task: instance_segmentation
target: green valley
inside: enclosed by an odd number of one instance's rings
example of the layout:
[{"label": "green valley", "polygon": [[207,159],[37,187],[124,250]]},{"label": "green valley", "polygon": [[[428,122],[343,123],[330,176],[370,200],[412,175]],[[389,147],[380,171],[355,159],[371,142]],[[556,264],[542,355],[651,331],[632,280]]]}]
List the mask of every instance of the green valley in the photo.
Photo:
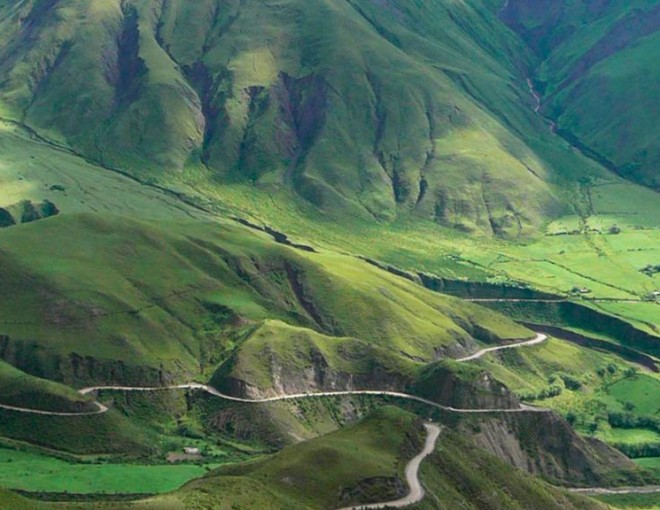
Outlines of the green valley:
[{"label": "green valley", "polygon": [[658,94],[660,11],[654,1],[390,0],[0,0],[0,510],[89,509],[349,509],[401,500],[412,509],[543,510],[656,509],[660,493],[660,212],[658,160]]}]

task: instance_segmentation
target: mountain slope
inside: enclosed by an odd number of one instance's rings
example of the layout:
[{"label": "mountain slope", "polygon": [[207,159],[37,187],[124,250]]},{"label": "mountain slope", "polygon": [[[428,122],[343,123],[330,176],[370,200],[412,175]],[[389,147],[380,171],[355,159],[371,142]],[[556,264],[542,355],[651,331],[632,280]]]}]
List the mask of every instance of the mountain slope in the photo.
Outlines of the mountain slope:
[{"label": "mountain slope", "polygon": [[[570,199],[559,195],[556,187],[597,171],[562,147],[533,112],[533,99],[524,80],[530,57],[523,44],[499,22],[495,6],[481,0],[459,3],[436,0],[415,5],[399,1],[244,1],[103,1],[59,0],[50,2],[6,3],[0,7],[0,70],[6,78],[0,82],[0,113],[109,166],[120,167],[142,178],[181,183],[252,184],[265,191],[288,190],[333,217],[388,221],[411,214],[466,231],[515,236],[532,234],[546,220],[568,210]],[[79,85],[74,93],[69,84],[75,81]]]},{"label": "mountain slope", "polygon": [[34,409],[70,412],[92,412],[97,410],[96,406],[92,404],[91,399],[83,396],[69,388],[47,380],[37,378],[24,373],[5,362],[0,361],[0,404],[22,407],[27,405]]},{"label": "mountain slope", "polygon": [[637,0],[629,2],[600,2],[556,0],[542,3],[525,0],[510,0],[501,16],[529,45],[540,61],[536,78],[543,89],[543,111],[556,121],[559,131],[596,153],[609,166],[626,178],[660,189],[660,148],[657,135],[657,111],[660,106],[657,91],[657,84],[660,78],[657,62],[660,57],[660,7],[653,0]]},{"label": "mountain slope", "polygon": [[[409,392],[459,408],[512,408],[520,402],[500,381],[541,394],[558,371],[574,384],[599,368],[582,347],[555,352],[556,341],[525,355],[512,350],[470,364],[452,361],[488,345],[533,337],[532,332],[493,310],[428,290],[467,289],[465,295],[567,296],[566,302],[495,303],[493,307],[534,321],[558,323],[573,309],[583,313],[566,324],[584,326],[595,316],[607,335],[629,337],[621,343],[654,342],[658,331],[656,258],[660,251],[658,193],[622,178],[657,186],[654,75],[644,85],[639,78],[648,65],[656,73],[657,7],[649,0],[591,2],[491,0],[0,0],[0,403],[54,411],[91,410],[95,404],[73,388],[108,384],[150,386],[208,380],[228,395],[254,397],[320,390],[379,389]],[[196,391],[129,392],[108,390],[97,395],[111,410],[94,416],[45,416],[0,408],[0,435],[68,452],[141,456],[150,462],[191,442],[232,444],[248,452],[300,442],[276,454],[216,471],[171,494],[135,503],[134,508],[326,507],[399,495],[403,463],[419,445],[421,421],[400,409],[385,408],[358,425],[350,425],[375,407],[394,402],[444,422],[450,431],[425,469],[424,482],[432,492],[419,508],[602,508],[588,499],[572,496],[512,469],[511,465],[558,484],[642,483],[652,478],[604,444],[580,436],[561,418],[548,412],[459,415],[382,396],[325,397],[264,404],[233,402]],[[31,505],[0,490],[0,504]],[[589,398],[567,389],[563,394],[589,406]],[[593,310],[570,301],[593,298]]]},{"label": "mountain slope", "polygon": [[[221,468],[171,494],[132,503],[128,508],[161,510],[228,509],[265,507],[275,509],[326,509],[395,498],[406,493],[403,473],[406,463],[421,450],[425,434],[418,418],[396,408],[383,408],[358,423],[334,433],[287,448],[272,456],[255,461]],[[548,510],[601,510],[606,506],[582,496],[572,495],[513,469],[449,431],[446,438],[441,434],[437,450],[422,463],[421,478],[429,494],[423,502],[413,507],[423,509],[445,508],[450,505],[491,510],[537,508]],[[32,503],[0,491],[0,504],[4,501],[25,509],[75,508],[124,509],[127,503],[60,504]],[[310,471],[311,463],[318,467]]]},{"label": "mountain slope", "polygon": [[[326,254],[306,254],[277,244],[241,226],[221,223],[166,223],[140,222],[117,216],[64,215],[0,231],[0,256],[3,285],[0,353],[13,364],[34,375],[79,384],[93,382],[154,383],[193,375],[222,355],[230,339],[225,335],[270,317],[335,336],[354,336],[428,362],[447,351],[459,353],[476,347],[474,337],[487,342],[532,335],[528,331],[501,316],[474,305],[460,305],[460,301],[431,292],[351,257]],[[50,245],[48,253],[38,249]]]}]

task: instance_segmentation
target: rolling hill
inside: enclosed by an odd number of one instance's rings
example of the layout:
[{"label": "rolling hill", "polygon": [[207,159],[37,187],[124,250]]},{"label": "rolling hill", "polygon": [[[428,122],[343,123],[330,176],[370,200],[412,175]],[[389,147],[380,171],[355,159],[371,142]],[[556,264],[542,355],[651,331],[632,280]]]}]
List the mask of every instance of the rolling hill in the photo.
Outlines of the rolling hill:
[{"label": "rolling hill", "polygon": [[[389,0],[0,0],[0,447],[5,457],[36,458],[42,467],[68,461],[73,472],[93,463],[100,472],[141,472],[178,461],[184,486],[172,492],[133,479],[130,494],[54,494],[51,485],[30,488],[29,498],[0,490],[0,508],[327,508],[401,496],[404,464],[421,448],[424,417],[444,426],[437,447],[421,468],[428,497],[413,508],[602,509],[605,505],[557,487],[657,483],[658,419],[653,394],[658,384],[660,332],[660,210],[658,170],[657,87],[660,11],[654,1]],[[388,394],[328,396],[256,403],[244,399],[336,390],[374,390],[404,392],[475,413],[460,413]],[[483,348],[533,338],[539,330],[558,338],[458,363]],[[107,389],[83,396],[76,389],[104,385],[161,387],[155,393]],[[211,385],[235,400],[190,389],[162,387],[191,382]],[[108,406],[107,412],[74,416],[30,412],[88,413]],[[639,467],[623,454],[646,458]],[[530,410],[520,400],[551,409]],[[221,465],[194,481],[203,468]]]}]

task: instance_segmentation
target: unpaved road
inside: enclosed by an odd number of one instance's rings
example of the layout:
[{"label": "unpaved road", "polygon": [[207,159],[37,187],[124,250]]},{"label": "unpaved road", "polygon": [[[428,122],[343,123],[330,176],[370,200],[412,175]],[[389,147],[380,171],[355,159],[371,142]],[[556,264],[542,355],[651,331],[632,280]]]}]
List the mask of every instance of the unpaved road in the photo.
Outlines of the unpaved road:
[{"label": "unpaved road", "polygon": [[462,358],[455,360],[461,362],[471,361],[480,358],[486,354],[500,350],[517,348],[537,345],[543,343],[548,339],[547,335],[541,333],[537,333],[537,336],[532,340],[505,345],[483,349],[472,355]]},{"label": "unpaved road", "polygon": [[[464,301],[479,303],[504,303],[508,302],[515,303],[562,303],[573,302],[568,298],[460,298]],[[639,298],[632,298],[628,299],[620,298],[589,298],[584,300],[585,303],[620,303],[627,304],[652,303]]]},{"label": "unpaved road", "polygon": [[99,402],[94,401],[93,403],[98,409],[94,411],[78,412],[60,412],[40,410],[31,409],[2,404],[0,404],[0,408],[8,410],[39,415],[56,416],[66,417],[87,416],[105,413],[110,409]]},{"label": "unpaved road", "polygon": [[408,506],[421,501],[424,497],[425,493],[418,476],[420,465],[423,460],[434,451],[436,443],[441,431],[440,427],[431,423],[426,423],[427,437],[422,451],[409,462],[405,469],[406,480],[409,487],[409,492],[407,496],[398,500],[387,502],[374,503],[342,508],[341,510],[356,510],[379,509],[384,507],[393,508],[399,508]]},{"label": "unpaved road", "polygon": [[300,393],[253,399],[232,396],[224,394],[212,387],[196,383],[181,385],[149,388],[141,387],[106,386],[86,388],[79,391],[82,395],[100,391],[147,392],[169,390],[199,390],[220,398],[231,401],[251,404],[276,402],[309,398],[347,396],[388,396],[422,403],[445,411],[470,414],[506,413],[535,412],[549,412],[548,409],[521,404],[519,408],[466,409],[447,406],[438,403],[418,396],[400,392],[371,390],[354,390]]},{"label": "unpaved road", "polygon": [[[98,391],[143,392],[152,392],[170,390],[198,390],[229,401],[253,404],[268,403],[309,398],[347,396],[388,396],[422,403],[445,411],[470,414],[507,413],[534,412],[549,412],[548,409],[521,404],[519,408],[465,409],[442,405],[436,402],[413,395],[400,392],[368,390],[355,390],[301,393],[262,398],[250,399],[226,395],[209,386],[196,383],[159,387],[141,387],[103,386],[87,388],[80,390],[80,394],[88,394]],[[109,409],[101,403],[94,401],[99,410],[89,412],[69,413],[37,410],[0,404],[0,408],[20,412],[40,415],[73,417],[78,416],[87,416],[106,413]]]},{"label": "unpaved road", "polygon": [[[547,409],[521,404],[519,408],[469,409],[461,409],[443,405],[421,397],[400,392],[369,390],[355,390],[301,393],[254,399],[241,398],[224,394],[210,386],[197,383],[159,387],[100,386],[86,388],[79,390],[80,394],[85,395],[100,391],[145,392],[172,390],[198,390],[226,400],[244,403],[268,403],[306,398],[367,395],[376,396],[387,396],[419,402],[446,411],[460,413],[476,414],[495,413],[544,412],[548,411]],[[69,413],[37,410],[0,404],[0,408],[19,412],[43,415],[68,417],[75,416],[88,416],[107,412],[108,408],[95,400],[96,411]],[[472,355],[456,361],[465,362],[477,359],[487,354],[498,350],[525,347],[537,345],[548,339],[546,335],[538,333],[534,339],[480,350]]]},{"label": "unpaved road", "polygon": [[640,494],[651,494],[660,493],[660,486],[645,486],[643,487],[633,487],[611,488],[572,488],[567,490],[575,493],[579,493],[588,496],[611,495]]},{"label": "unpaved road", "polygon": [[[102,391],[143,392],[150,392],[172,390],[190,390],[203,391],[211,395],[230,401],[252,404],[277,402],[307,398],[368,395],[373,396],[388,396],[422,403],[444,411],[471,414],[541,412],[550,412],[548,409],[521,404],[519,408],[481,409],[461,409],[443,405],[421,397],[400,392],[368,390],[355,390],[301,393],[254,399],[250,399],[226,395],[211,386],[195,383],[158,387],[96,386],[79,390],[79,394],[86,395]],[[406,467],[405,474],[411,492],[404,498],[391,502],[385,502],[349,507],[341,510],[365,510],[386,507],[401,508],[421,501],[425,495],[418,476],[420,464],[434,449],[441,429],[435,424],[425,424],[428,433],[424,448]],[[588,488],[568,489],[574,492],[589,495],[618,494],[647,494],[660,492],[659,486],[614,489],[602,488]],[[106,412],[110,409],[97,401],[93,402],[97,407],[96,411],[72,413],[36,410],[1,404],[0,408],[26,413],[42,415],[67,417],[97,415]],[[489,353],[505,349],[528,347],[540,344],[547,340],[546,334],[537,333],[535,339],[483,349],[472,355],[456,360],[460,362],[471,361],[480,358]]]}]

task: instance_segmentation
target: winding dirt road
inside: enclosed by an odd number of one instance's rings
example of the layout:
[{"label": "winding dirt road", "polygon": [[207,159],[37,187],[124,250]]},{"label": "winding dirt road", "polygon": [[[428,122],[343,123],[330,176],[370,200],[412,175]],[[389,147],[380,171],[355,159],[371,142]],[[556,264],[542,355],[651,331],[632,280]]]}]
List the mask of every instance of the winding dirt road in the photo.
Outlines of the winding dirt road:
[{"label": "winding dirt road", "polygon": [[[422,403],[444,411],[471,414],[536,412],[548,412],[547,409],[521,404],[519,408],[465,409],[442,405],[436,402],[420,397],[400,392],[371,390],[355,390],[320,392],[309,392],[285,395],[256,399],[248,399],[224,394],[210,386],[197,383],[157,387],[103,386],[90,387],[79,390],[79,394],[86,395],[100,391],[145,392],[150,392],[170,390],[199,390],[225,400],[250,404],[267,403],[308,398],[325,397],[370,395],[371,396],[388,396]],[[105,413],[110,409],[97,401],[93,401],[98,410],[85,412],[71,413],[38,410],[0,404],[0,408],[19,412],[43,415],[68,417],[77,416],[87,416]],[[456,360],[462,362],[471,361],[498,350],[525,347],[537,345],[548,339],[546,335],[538,333],[534,339],[490,348],[483,349],[470,356]]]},{"label": "winding dirt road", "polygon": [[99,391],[147,392],[170,390],[198,390],[229,401],[252,404],[268,403],[309,398],[347,396],[388,396],[422,403],[444,411],[471,414],[506,413],[535,412],[549,412],[548,409],[521,404],[518,408],[465,409],[446,406],[425,398],[401,392],[370,390],[354,390],[319,392],[310,392],[284,395],[255,399],[251,399],[227,395],[210,386],[196,383],[162,387],[139,387],[103,386],[87,388],[80,390],[80,394],[87,394]]},{"label": "winding dirt road", "polygon": [[500,350],[524,347],[538,345],[546,341],[548,337],[545,334],[537,333],[537,336],[532,340],[505,345],[483,349],[472,355],[462,358],[455,360],[461,362],[471,361],[480,358],[486,354]]},{"label": "winding dirt road", "polygon": [[[400,392],[368,390],[355,390],[320,392],[311,392],[276,396],[258,399],[248,399],[224,394],[210,386],[197,383],[158,387],[96,386],[79,390],[80,395],[87,395],[101,391],[142,392],[150,392],[172,390],[193,390],[202,391],[225,400],[250,404],[269,403],[308,398],[367,395],[374,396],[388,396],[422,403],[441,410],[458,413],[474,414],[540,412],[551,412],[548,409],[521,404],[518,408],[461,409],[443,405],[421,397]],[[340,510],[368,510],[386,507],[399,508],[408,506],[423,500],[424,490],[420,482],[418,474],[421,463],[434,449],[441,430],[436,424],[425,424],[428,433],[423,450],[409,462],[405,470],[406,479],[410,490],[407,496],[396,501],[368,504],[344,508]],[[20,412],[40,415],[70,417],[95,415],[107,412],[109,408],[97,401],[92,401],[98,410],[86,412],[58,412],[32,409],[0,404],[0,408]],[[529,347],[541,344],[547,340],[547,335],[538,332],[534,339],[483,349],[472,355],[455,360],[461,362],[473,361],[493,352],[506,349]],[[572,491],[589,495],[614,494],[644,494],[660,492],[660,487],[650,487],[625,488],[617,489],[600,488],[568,489]]]},{"label": "winding dirt road", "polygon": [[98,408],[94,411],[80,412],[60,412],[40,410],[18,407],[4,404],[0,404],[0,408],[13,411],[32,414],[51,416],[72,417],[90,416],[100,414],[107,412],[109,408],[94,400],[93,404]]},{"label": "winding dirt road", "polygon": [[660,493],[660,486],[645,486],[643,487],[633,487],[611,488],[572,488],[567,490],[572,492],[582,494],[588,496],[611,495],[641,494],[651,494]]},{"label": "winding dirt road", "polygon": [[420,465],[423,460],[434,451],[436,443],[441,431],[440,427],[431,423],[424,424],[427,431],[427,437],[422,451],[409,462],[405,469],[406,480],[409,487],[409,491],[408,495],[400,499],[394,501],[360,505],[342,508],[341,510],[361,510],[389,508],[400,508],[408,506],[421,501],[424,497],[425,493],[418,476]]}]

